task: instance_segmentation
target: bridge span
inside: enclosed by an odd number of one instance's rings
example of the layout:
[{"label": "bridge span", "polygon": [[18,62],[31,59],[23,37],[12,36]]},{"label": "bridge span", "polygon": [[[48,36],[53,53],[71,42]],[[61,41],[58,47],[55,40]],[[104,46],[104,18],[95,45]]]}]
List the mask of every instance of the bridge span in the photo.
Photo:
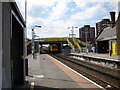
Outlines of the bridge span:
[{"label": "bridge span", "polygon": [[[58,38],[42,38],[34,39],[34,41],[36,44],[35,45],[37,46],[35,46],[37,50],[38,52],[39,50],[38,51],[39,47],[40,44],[42,48],[42,45],[47,44],[57,44],[61,53],[63,45],[63,44],[67,44],[71,49],[72,52],[80,52],[83,46],[84,48],[86,45],[86,44],[87,43],[85,43],[77,38],[72,38],[64,37],[60,37]],[[32,43],[32,40],[31,40],[27,42],[28,45]],[[87,47],[88,46],[90,46],[90,44],[87,44]]]}]

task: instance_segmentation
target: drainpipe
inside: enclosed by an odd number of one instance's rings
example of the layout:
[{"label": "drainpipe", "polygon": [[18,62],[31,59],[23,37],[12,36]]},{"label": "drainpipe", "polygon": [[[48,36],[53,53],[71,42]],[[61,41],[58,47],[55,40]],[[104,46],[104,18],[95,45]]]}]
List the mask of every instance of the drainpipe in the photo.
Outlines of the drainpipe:
[{"label": "drainpipe", "polygon": [[109,44],[109,55],[112,56],[112,41],[110,39]]}]

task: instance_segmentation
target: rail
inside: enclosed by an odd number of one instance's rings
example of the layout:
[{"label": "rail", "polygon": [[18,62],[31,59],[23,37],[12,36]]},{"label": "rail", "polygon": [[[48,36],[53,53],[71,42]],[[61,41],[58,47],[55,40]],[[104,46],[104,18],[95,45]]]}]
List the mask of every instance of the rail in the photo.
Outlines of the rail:
[{"label": "rail", "polygon": [[[109,88],[106,86],[110,85],[113,90],[114,87],[114,90],[119,90],[120,88],[120,87],[119,83],[118,83],[120,79],[119,75],[115,76],[115,75],[114,71],[111,69],[108,70],[108,68],[102,68],[98,66],[100,65],[91,64],[89,61],[89,63],[87,62],[72,58],[69,57],[65,55],[51,55],[58,60],[59,60],[65,64],[69,66],[78,72],[79,72],[89,78],[96,82],[105,88]],[[112,73],[112,74],[109,74],[108,71]],[[105,71],[101,71],[103,70],[105,69]],[[112,75],[113,73],[114,75]]]}]

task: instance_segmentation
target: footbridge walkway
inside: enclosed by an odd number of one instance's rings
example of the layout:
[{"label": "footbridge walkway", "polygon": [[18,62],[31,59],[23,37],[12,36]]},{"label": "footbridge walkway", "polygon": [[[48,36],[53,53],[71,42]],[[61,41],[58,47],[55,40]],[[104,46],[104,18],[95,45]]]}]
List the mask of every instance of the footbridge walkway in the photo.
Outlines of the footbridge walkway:
[{"label": "footbridge walkway", "polygon": [[[70,44],[68,45],[72,48],[73,52],[75,52],[75,48],[76,48],[80,51],[81,51],[81,47],[85,47],[86,46],[86,42],[85,44],[83,41],[82,41],[76,38],[60,37],[62,38],[42,38],[36,39],[33,41],[38,42],[42,44],[46,44],[57,43]],[[33,42],[32,41],[32,40],[27,43],[28,45]],[[87,44],[87,47],[88,46],[90,46],[90,44]]]}]

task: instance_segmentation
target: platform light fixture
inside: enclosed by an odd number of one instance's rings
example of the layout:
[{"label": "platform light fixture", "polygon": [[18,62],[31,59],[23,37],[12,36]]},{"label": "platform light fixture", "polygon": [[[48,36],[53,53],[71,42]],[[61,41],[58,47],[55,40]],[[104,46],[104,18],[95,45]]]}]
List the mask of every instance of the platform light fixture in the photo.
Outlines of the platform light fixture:
[{"label": "platform light fixture", "polygon": [[77,27],[73,27],[72,25],[72,27],[68,27],[69,30],[71,28],[71,34],[69,34],[69,38],[71,35],[73,39],[75,37],[73,36],[76,36],[76,34],[74,34],[74,28],[79,28]]},{"label": "platform light fixture", "polygon": [[38,25],[34,25],[36,26],[33,26],[32,31],[32,49],[33,59],[36,59],[35,54],[35,42],[34,41],[35,37],[40,37],[36,35],[35,34],[35,30],[34,32],[35,27],[40,28],[42,27]]}]

